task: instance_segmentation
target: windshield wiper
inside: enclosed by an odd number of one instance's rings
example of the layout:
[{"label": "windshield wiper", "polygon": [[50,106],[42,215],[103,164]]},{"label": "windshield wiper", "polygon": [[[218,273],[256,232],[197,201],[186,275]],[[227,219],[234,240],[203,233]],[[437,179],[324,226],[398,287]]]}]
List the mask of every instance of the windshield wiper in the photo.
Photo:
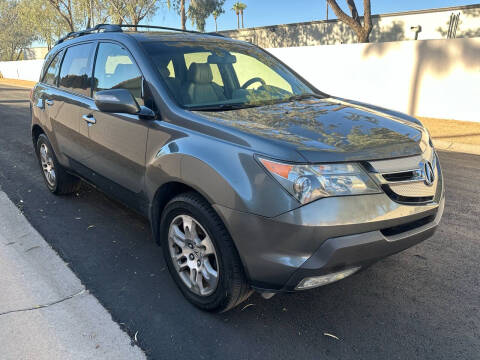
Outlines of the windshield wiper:
[{"label": "windshield wiper", "polygon": [[305,94],[295,95],[291,96],[280,100],[282,101],[280,102],[286,102],[297,101],[306,99],[314,97],[319,99],[324,97],[318,94],[310,93],[303,93]]},{"label": "windshield wiper", "polygon": [[250,108],[259,106],[259,105],[240,103],[235,103],[231,104],[220,104],[212,105],[198,106],[186,107],[187,110],[200,111],[224,111],[242,109],[246,108]]}]

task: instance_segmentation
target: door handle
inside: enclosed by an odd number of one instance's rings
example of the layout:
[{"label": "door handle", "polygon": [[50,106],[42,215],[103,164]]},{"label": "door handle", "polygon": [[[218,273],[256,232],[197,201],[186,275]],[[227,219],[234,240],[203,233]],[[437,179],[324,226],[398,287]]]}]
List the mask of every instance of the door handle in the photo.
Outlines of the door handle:
[{"label": "door handle", "polygon": [[88,126],[90,126],[94,124],[96,124],[96,120],[93,116],[93,115],[89,114],[91,115],[83,115],[82,118],[85,122],[86,121]]},{"label": "door handle", "polygon": [[45,104],[49,105],[47,106],[52,106],[54,103],[54,101],[49,99],[45,99]]}]

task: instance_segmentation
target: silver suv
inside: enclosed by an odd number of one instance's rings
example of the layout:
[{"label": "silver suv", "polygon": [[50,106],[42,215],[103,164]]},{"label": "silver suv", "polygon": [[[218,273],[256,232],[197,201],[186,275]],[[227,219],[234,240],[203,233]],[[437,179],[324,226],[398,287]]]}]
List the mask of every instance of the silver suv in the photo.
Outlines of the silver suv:
[{"label": "silver suv", "polygon": [[418,120],[400,113],[328,95],[318,90],[272,55],[253,45],[212,34],[159,31],[123,31],[119,25],[100,25],[95,28],[72,34],[60,41],[49,53],[41,77],[32,94],[32,138],[48,189],[57,195],[76,191],[82,178],[149,218],[155,239],[162,245],[165,259],[174,280],[186,298],[200,308],[211,311],[225,311],[242,302],[255,290],[267,298],[278,292],[300,291],[324,285],[347,277],[381,259],[421,242],[433,234],[443,213],[444,193],[440,165],[428,133]]}]

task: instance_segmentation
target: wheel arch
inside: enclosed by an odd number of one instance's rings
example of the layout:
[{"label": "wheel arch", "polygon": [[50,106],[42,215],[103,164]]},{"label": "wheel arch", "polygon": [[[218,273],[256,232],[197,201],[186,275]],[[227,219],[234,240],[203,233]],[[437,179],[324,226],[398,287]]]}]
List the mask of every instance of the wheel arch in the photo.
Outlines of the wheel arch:
[{"label": "wheel arch", "polygon": [[[156,191],[150,206],[149,214],[153,235],[156,242],[160,243],[159,235],[160,221],[163,211],[170,200],[183,193],[194,192],[200,196],[213,208],[211,199],[210,199],[198,189],[181,181],[173,180],[161,185]],[[217,215],[221,218],[218,212]]]},{"label": "wheel arch", "polygon": [[42,127],[40,125],[36,124],[35,123],[32,127],[31,131],[32,141],[35,148],[38,138],[40,135],[41,134],[46,134]]}]

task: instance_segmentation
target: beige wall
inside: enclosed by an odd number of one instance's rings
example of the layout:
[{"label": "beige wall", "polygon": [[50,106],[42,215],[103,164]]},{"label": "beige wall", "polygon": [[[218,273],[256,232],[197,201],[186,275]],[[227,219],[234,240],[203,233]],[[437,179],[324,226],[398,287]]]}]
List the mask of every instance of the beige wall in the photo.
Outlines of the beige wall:
[{"label": "beige wall", "polygon": [[[420,25],[422,30],[418,35],[418,40],[446,38],[449,27],[450,18],[451,14],[460,14],[456,37],[480,37],[480,5],[478,5],[402,13],[373,16],[374,27],[370,38],[371,42],[380,42],[406,40],[415,40],[415,32],[410,28]],[[356,36],[347,25],[336,20],[327,21],[321,21],[254,28],[220,32],[230,37],[251,42],[263,47],[277,47],[306,46],[347,43],[356,43]]]},{"label": "beige wall", "polygon": [[358,100],[401,111],[412,115],[436,118],[451,119],[480,122],[480,113],[478,106],[480,95],[480,37],[469,39],[455,39],[388,42],[373,44],[358,44],[280,48],[267,49],[281,59],[321,90],[337,96]]},{"label": "beige wall", "polygon": [[44,59],[48,52],[48,48],[46,47],[34,47],[32,48],[28,48],[24,50],[24,60],[35,60]]}]

